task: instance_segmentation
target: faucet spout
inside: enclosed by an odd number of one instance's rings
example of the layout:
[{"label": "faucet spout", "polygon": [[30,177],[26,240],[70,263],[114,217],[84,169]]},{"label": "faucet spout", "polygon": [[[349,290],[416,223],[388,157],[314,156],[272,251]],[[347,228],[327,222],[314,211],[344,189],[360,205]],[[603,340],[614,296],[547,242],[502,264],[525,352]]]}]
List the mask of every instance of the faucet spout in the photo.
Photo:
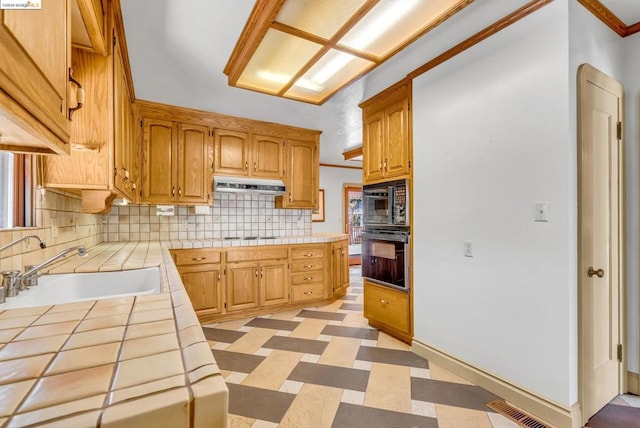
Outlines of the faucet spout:
[{"label": "faucet spout", "polygon": [[38,241],[39,243],[40,248],[42,249],[46,248],[46,245],[42,239],[36,235],[28,235],[30,236],[25,236],[14,241],[1,247],[0,248],[0,252],[17,244],[24,241],[28,240],[32,238]]},{"label": "faucet spout", "polygon": [[21,283],[25,281],[32,276],[35,276],[41,270],[52,264],[66,256],[70,253],[77,251],[78,257],[83,257],[87,255],[87,251],[84,245],[79,246],[71,247],[64,250],[39,264],[34,266],[17,277]]}]

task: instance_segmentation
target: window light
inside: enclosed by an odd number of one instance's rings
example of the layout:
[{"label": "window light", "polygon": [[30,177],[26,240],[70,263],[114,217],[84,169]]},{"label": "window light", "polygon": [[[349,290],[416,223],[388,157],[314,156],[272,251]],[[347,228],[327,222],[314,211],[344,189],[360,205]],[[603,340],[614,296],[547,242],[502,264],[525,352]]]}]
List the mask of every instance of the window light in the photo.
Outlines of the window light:
[{"label": "window light", "polygon": [[224,71],[231,85],[291,99],[317,104],[321,104],[343,87],[368,72],[441,23],[470,4],[472,0],[257,0]]}]

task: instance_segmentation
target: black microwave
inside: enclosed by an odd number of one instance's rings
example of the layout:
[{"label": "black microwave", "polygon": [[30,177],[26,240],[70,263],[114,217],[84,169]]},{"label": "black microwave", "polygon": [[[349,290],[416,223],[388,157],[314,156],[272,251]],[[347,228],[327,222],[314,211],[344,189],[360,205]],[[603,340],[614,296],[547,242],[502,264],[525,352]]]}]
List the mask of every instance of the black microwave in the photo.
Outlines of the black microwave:
[{"label": "black microwave", "polygon": [[396,180],[380,183],[367,185],[363,186],[363,204],[364,226],[409,226],[409,200],[407,180]]}]

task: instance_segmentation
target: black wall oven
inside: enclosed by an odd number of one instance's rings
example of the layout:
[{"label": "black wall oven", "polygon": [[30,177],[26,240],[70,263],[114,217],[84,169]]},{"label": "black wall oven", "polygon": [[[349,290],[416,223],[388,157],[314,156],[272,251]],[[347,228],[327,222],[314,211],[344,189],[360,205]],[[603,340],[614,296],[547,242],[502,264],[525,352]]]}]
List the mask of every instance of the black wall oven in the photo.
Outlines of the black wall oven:
[{"label": "black wall oven", "polygon": [[410,236],[408,228],[404,229],[365,228],[362,238],[362,276],[372,282],[405,291],[409,291],[410,285]]}]

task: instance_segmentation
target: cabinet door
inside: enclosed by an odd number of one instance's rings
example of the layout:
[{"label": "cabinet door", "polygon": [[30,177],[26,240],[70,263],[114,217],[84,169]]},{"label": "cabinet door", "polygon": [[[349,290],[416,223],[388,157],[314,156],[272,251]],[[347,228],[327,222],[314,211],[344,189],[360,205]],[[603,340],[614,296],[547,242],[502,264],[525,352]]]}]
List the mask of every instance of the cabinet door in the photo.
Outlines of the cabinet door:
[{"label": "cabinet door", "polygon": [[176,138],[176,128],[173,122],[153,119],[144,119],[144,189],[143,198],[145,202],[154,203],[171,203],[176,195],[175,182],[172,166],[176,161],[176,151],[174,142]]},{"label": "cabinet door", "polygon": [[253,149],[252,168],[251,175],[258,177],[273,178],[284,179],[284,139],[273,137],[257,135],[253,135]]},{"label": "cabinet door", "polygon": [[284,304],[289,302],[289,292],[288,269],[287,262],[263,262],[260,266],[260,306],[266,306],[271,305]]},{"label": "cabinet door", "polygon": [[134,145],[132,140],[133,120],[133,115],[132,104],[123,61],[120,50],[119,45],[115,45],[113,51],[114,117],[114,186],[130,200],[135,200],[135,193],[133,171],[133,161],[140,161],[134,158]]},{"label": "cabinet door", "polygon": [[210,157],[212,152],[210,131],[208,127],[185,124],[178,125],[178,154],[177,173],[178,177],[177,186],[178,199],[180,202],[198,204],[207,204],[209,200],[212,186],[212,173]]},{"label": "cabinet door", "polygon": [[222,312],[221,273],[219,266],[214,268],[205,266],[198,266],[194,267],[186,267],[180,269],[181,278],[195,311],[206,311],[211,314]]},{"label": "cabinet door", "polygon": [[385,154],[383,162],[384,173],[385,177],[390,178],[402,176],[409,174],[409,161],[410,157],[409,148],[408,121],[408,99],[403,99],[385,108]]},{"label": "cabinet door", "polygon": [[248,134],[244,133],[218,129],[215,134],[215,166],[214,170],[216,174],[241,176],[245,176],[249,175],[249,143]]},{"label": "cabinet door", "polygon": [[292,140],[288,140],[287,147],[288,154],[287,165],[287,188],[288,194],[280,199],[279,207],[288,208],[304,208],[311,209],[317,207],[318,189],[319,185],[318,176],[319,166],[317,146],[316,142]]},{"label": "cabinet door", "polygon": [[377,285],[365,281],[364,286],[364,316],[370,320],[384,324],[402,333],[407,334],[411,334],[411,325],[409,299],[408,293]]},{"label": "cabinet door", "polygon": [[383,147],[384,125],[384,111],[381,110],[370,115],[365,115],[363,126],[363,180],[365,183],[381,179],[383,178]]},{"label": "cabinet door", "polygon": [[227,311],[234,311],[254,308],[258,307],[259,302],[258,295],[259,267],[257,263],[235,263],[231,264],[227,264],[226,289],[226,307]]},{"label": "cabinet door", "polygon": [[333,269],[333,293],[344,292],[349,285],[349,275],[348,252],[348,244],[342,242],[332,244],[332,257],[333,261],[332,265]]},{"label": "cabinet door", "polygon": [[70,32],[70,0],[42,1],[40,10],[0,10],[0,76],[0,88],[9,98],[3,96],[1,106],[15,114],[23,115],[15,107],[11,108],[9,104],[15,101],[66,144],[62,147],[55,142],[51,142],[51,149],[57,153],[69,153],[70,125],[68,118],[68,69],[71,49]]}]

